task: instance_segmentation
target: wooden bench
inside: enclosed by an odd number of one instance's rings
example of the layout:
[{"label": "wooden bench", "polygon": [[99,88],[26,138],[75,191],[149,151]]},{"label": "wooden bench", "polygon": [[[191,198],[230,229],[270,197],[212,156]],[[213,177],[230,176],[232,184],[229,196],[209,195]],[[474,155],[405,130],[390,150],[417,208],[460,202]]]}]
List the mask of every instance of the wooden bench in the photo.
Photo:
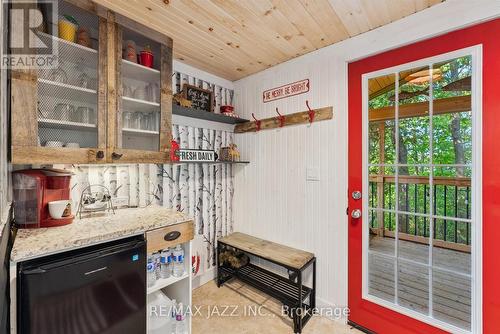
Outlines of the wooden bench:
[{"label": "wooden bench", "polygon": [[[241,233],[234,233],[228,236],[218,239],[217,256],[217,286],[219,287],[232,278],[237,278],[246,283],[277,299],[287,306],[287,315],[291,317],[293,321],[295,333],[300,333],[305,325],[312,316],[316,305],[315,295],[316,289],[316,259],[313,253],[300,250]],[[237,250],[265,260],[287,269],[288,277],[282,276],[249,262],[249,263],[237,269],[219,261],[220,254],[228,250]],[[302,281],[304,270],[312,265],[313,277],[312,287],[305,286]]]}]

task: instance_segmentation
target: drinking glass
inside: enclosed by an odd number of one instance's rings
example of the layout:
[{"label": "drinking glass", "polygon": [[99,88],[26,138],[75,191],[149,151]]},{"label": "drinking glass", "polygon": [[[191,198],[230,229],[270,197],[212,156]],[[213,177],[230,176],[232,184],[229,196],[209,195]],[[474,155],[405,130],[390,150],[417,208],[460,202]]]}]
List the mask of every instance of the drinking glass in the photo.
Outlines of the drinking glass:
[{"label": "drinking glass", "polygon": [[140,128],[143,130],[150,130],[151,124],[151,114],[149,113],[144,112],[141,116],[141,124]]},{"label": "drinking glass", "polygon": [[132,117],[131,128],[136,129],[140,129],[141,121],[141,113],[137,112],[135,112]]}]

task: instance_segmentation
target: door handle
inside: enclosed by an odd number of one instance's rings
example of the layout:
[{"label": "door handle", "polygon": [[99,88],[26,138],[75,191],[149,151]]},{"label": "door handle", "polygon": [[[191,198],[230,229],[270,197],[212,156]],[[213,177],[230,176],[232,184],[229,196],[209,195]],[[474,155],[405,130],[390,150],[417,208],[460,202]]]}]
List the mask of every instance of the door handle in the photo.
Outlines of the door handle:
[{"label": "door handle", "polygon": [[99,160],[104,158],[104,152],[102,150],[98,150],[100,151],[97,151],[96,156],[97,160],[98,158]]},{"label": "door handle", "polygon": [[361,191],[353,191],[351,195],[354,200],[358,200],[361,199],[362,195]]},{"label": "door handle", "polygon": [[352,209],[351,216],[353,219],[357,219],[361,218],[362,214],[361,210],[359,209],[354,209],[353,211]]},{"label": "door handle", "polygon": [[116,160],[120,159],[123,155],[124,154],[119,154],[115,152],[113,152],[112,155],[112,159]]}]

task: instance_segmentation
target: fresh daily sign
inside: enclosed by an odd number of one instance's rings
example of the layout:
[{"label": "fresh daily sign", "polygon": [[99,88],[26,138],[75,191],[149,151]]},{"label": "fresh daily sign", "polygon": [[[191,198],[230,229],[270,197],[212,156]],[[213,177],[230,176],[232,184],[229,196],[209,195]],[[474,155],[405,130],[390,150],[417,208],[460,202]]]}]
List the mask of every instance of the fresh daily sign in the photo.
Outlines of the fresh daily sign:
[{"label": "fresh daily sign", "polygon": [[175,152],[179,159],[176,161],[183,162],[213,162],[217,161],[218,157],[215,151],[211,150],[205,150],[183,149],[179,149]]},{"label": "fresh daily sign", "polygon": [[309,79],[306,79],[299,81],[278,87],[267,90],[263,92],[263,101],[264,103],[284,98],[305,93],[309,91],[310,86]]}]

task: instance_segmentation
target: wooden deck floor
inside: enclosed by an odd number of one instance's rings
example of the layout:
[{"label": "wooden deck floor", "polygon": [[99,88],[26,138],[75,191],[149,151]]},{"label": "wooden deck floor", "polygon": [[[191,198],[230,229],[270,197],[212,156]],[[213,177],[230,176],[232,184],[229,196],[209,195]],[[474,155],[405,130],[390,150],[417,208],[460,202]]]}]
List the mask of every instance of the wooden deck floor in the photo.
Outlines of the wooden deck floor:
[{"label": "wooden deck floor", "polygon": [[[434,269],[429,274],[429,268],[424,266],[428,263],[429,246],[400,240],[398,250],[399,257],[398,274],[398,304],[409,309],[425,314],[429,314],[429,281],[432,275],[433,317],[461,328],[470,330],[471,322],[471,281],[468,277],[447,272],[442,270]],[[395,281],[394,275],[395,260],[372,253],[369,258],[369,293],[382,299],[394,302],[395,296]],[[434,266],[461,273],[470,276],[471,254],[439,248],[433,248],[433,260]],[[372,237],[370,241],[370,250],[389,255],[394,255],[395,239],[384,237]],[[404,258],[424,264],[421,266],[417,264],[404,261]]]}]

